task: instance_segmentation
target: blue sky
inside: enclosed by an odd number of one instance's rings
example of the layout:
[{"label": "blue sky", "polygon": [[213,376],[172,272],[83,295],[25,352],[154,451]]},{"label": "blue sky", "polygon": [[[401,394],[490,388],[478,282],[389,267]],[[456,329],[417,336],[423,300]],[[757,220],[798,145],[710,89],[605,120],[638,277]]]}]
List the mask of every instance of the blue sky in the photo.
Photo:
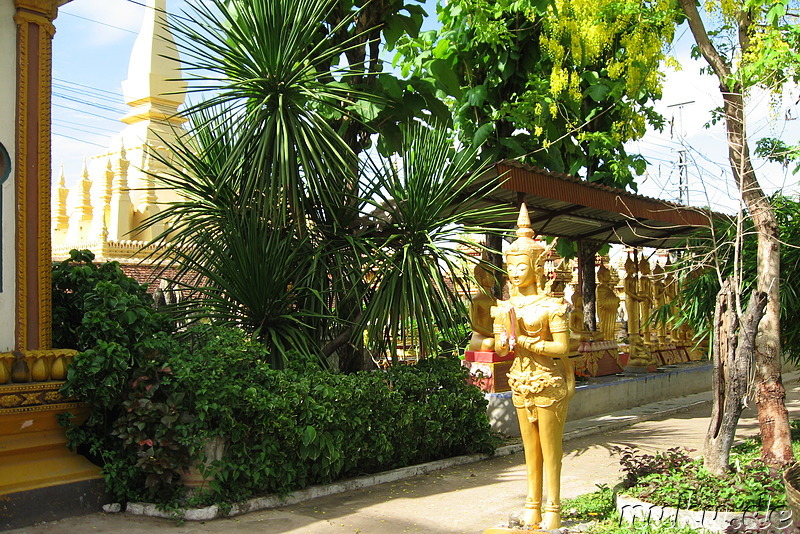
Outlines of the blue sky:
[{"label": "blue sky", "polygon": [[[128,60],[144,11],[144,0],[74,0],[59,10],[54,41],[53,78],[53,167],[55,176],[63,161],[68,183],[74,182],[80,174],[83,158],[103,151],[112,136],[125,126],[119,120],[127,111],[121,92],[121,83],[127,76]],[[684,69],[668,74],[663,99],[656,108],[673,124],[664,133],[652,132],[641,141],[630,145],[629,151],[642,153],[651,163],[645,180],[640,179],[640,193],[673,201],[678,198],[678,150],[686,149],[689,176],[690,204],[710,206],[727,211],[736,208],[737,193],[730,180],[724,131],[721,124],[706,130],[703,125],[710,120],[710,110],[720,104],[719,89],[713,78],[698,74],[702,63],[689,58],[691,36],[684,25],[679,31],[680,38],[673,51]],[[783,95],[753,95],[750,117],[750,137],[777,136],[791,143],[800,140],[800,127],[796,102],[800,93],[796,88]],[[796,191],[796,176],[778,165],[756,162],[760,179],[769,193],[782,186]],[[185,0],[167,0],[170,12],[178,12],[185,7]],[[435,0],[426,0],[431,12]],[[680,107],[674,105],[682,102],[693,102]]]}]

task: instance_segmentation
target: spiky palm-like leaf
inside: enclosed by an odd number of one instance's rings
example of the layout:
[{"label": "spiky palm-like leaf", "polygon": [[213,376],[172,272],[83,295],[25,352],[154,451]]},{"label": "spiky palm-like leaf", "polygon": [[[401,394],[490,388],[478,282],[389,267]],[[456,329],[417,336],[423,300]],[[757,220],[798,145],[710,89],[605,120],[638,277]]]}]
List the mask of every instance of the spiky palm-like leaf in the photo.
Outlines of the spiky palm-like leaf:
[{"label": "spiky palm-like leaf", "polygon": [[230,109],[237,118],[235,142],[224,147],[231,152],[227,162],[236,172],[243,171],[235,189],[239,196],[250,201],[280,227],[293,223],[304,229],[309,218],[337,222],[342,217],[347,218],[347,196],[355,185],[354,174],[357,164],[354,154],[325,120],[325,112],[346,113],[344,109],[354,98],[353,90],[336,79],[351,75],[348,70],[330,73],[331,58],[340,56],[350,44],[335,41],[335,29],[323,25],[335,0],[208,0],[194,3],[185,18],[171,22],[183,57],[183,68],[194,91],[211,91],[214,96],[186,110],[190,116],[201,110]]},{"label": "spiky palm-like leaf", "polygon": [[160,185],[178,192],[181,200],[162,206],[160,211],[144,222],[144,226],[165,228],[154,240],[169,243],[161,258],[164,267],[176,269],[171,281],[192,296],[179,305],[179,312],[193,319],[211,319],[218,323],[236,324],[255,334],[271,348],[274,358],[273,364],[282,365],[283,355],[291,348],[319,354],[316,327],[327,318],[326,298],[312,274],[318,272],[316,265],[319,259],[308,237],[299,237],[296,226],[277,226],[258,209],[258,202],[240,196],[237,186],[246,170],[246,162],[237,166],[230,161],[233,152],[226,148],[237,142],[239,116],[207,110],[197,110],[191,117],[189,133],[179,137],[172,147],[171,156],[155,154],[168,170],[156,177]]},{"label": "spiky palm-like leaf", "polygon": [[403,150],[395,161],[380,157],[369,160],[362,175],[371,178],[365,190],[370,193],[367,204],[374,207],[373,215],[382,229],[373,239],[374,251],[371,267],[373,276],[362,322],[374,343],[392,346],[417,335],[423,353],[434,353],[437,333],[453,331],[465,321],[468,289],[464,284],[471,276],[465,268],[475,262],[469,251],[474,249],[475,243],[464,238],[465,226],[471,222],[495,220],[505,208],[479,207],[479,200],[486,191],[476,185],[482,170],[475,147],[459,151],[454,149],[452,133],[444,129],[415,124],[404,131]]},{"label": "spiky palm-like leaf", "polygon": [[162,185],[178,192],[183,199],[166,206],[144,225],[162,225],[166,229],[155,239],[170,242],[179,276],[200,275],[203,284],[193,283],[199,315],[245,326],[276,347],[310,348],[311,338],[326,355],[344,339],[355,343],[363,326],[371,330],[371,339],[384,344],[403,336],[411,322],[428,352],[438,331],[454,331],[465,319],[464,263],[467,255],[460,225],[468,221],[496,220],[495,210],[478,207],[478,160],[475,150],[455,151],[449,132],[416,125],[408,129],[398,172],[387,159],[377,159],[359,168],[352,152],[324,120],[325,112],[341,113],[354,92],[321,68],[349,45],[332,41],[333,31],[322,24],[333,0],[212,0],[195,6],[194,23],[177,23],[174,29],[195,84],[216,94],[186,111],[191,120],[189,133],[173,145],[174,160],[162,159],[170,171],[158,179]]},{"label": "spiky palm-like leaf", "polygon": [[[190,297],[178,304],[185,316],[212,320],[217,324],[228,324],[240,327],[256,336],[271,350],[271,365],[282,367],[285,363],[285,355],[294,349],[307,354],[320,354],[312,322],[320,319],[322,296],[312,289],[308,266],[314,261],[307,240],[299,239],[290,229],[265,231],[262,225],[235,214],[218,222],[213,231],[200,231],[195,234],[191,249],[173,248],[182,268],[192,275],[177,284],[188,290]],[[203,250],[202,254],[196,254],[195,249]]]},{"label": "spiky palm-like leaf", "polygon": [[[161,207],[161,211],[143,223],[143,227],[165,229],[153,240],[171,243],[169,267],[177,267],[179,283],[200,273],[207,285],[196,296],[203,296],[203,314],[255,328],[267,314],[248,301],[256,297],[262,302],[280,302],[264,291],[276,290],[285,295],[285,279],[274,286],[252,283],[246,293],[237,284],[251,276],[271,276],[265,264],[262,274],[248,268],[269,249],[268,259],[288,258],[288,254],[274,238],[267,243],[257,242],[260,236],[300,232],[304,246],[303,271],[317,298],[290,305],[323,343],[330,329],[326,313],[335,299],[330,294],[330,280],[348,284],[327,269],[348,266],[348,261],[330,255],[329,250],[347,259],[347,242],[318,251],[320,228],[340,228],[357,214],[351,207],[357,162],[350,149],[323,119],[326,111],[340,111],[354,92],[332,78],[328,66],[349,44],[335,41],[324,22],[333,5],[331,0],[213,0],[194,3],[192,12],[171,22],[194,90],[211,90],[213,96],[185,111],[190,120],[189,133],[179,138],[172,148],[174,159],[155,154],[169,170],[156,178],[160,186],[177,191],[182,200]],[[350,74],[342,69],[339,79]]]}]

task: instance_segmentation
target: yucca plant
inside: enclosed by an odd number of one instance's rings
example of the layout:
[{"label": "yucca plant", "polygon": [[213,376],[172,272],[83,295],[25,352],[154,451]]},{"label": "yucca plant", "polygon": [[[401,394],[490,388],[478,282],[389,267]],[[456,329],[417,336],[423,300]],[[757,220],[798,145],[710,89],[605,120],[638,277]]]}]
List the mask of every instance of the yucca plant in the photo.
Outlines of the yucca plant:
[{"label": "yucca plant", "polygon": [[188,132],[172,145],[172,158],[158,155],[169,171],[156,177],[161,186],[177,191],[182,200],[164,206],[143,225],[163,229],[153,241],[170,242],[167,265],[177,269],[177,283],[185,285],[194,298],[181,309],[195,317],[236,324],[254,333],[274,350],[283,354],[290,347],[328,357],[336,353],[346,360],[361,343],[364,328],[378,351],[404,334],[404,325],[413,322],[426,352],[432,352],[436,332],[457,330],[454,326],[465,321],[464,253],[461,224],[494,218],[494,209],[478,208],[480,165],[474,149],[455,150],[448,130],[415,124],[406,128],[398,169],[387,159],[374,155],[358,160],[324,116],[343,113],[354,93],[340,82],[349,73],[345,67],[333,79],[326,64],[349,45],[331,38],[335,30],[324,23],[334,1],[328,0],[215,0],[200,4],[172,29],[182,46],[185,69],[193,75],[195,87],[213,91],[211,97],[185,111],[190,119]]},{"label": "yucca plant", "polygon": [[330,0],[208,0],[192,2],[189,12],[171,22],[182,56],[182,69],[193,91],[213,95],[186,110],[189,116],[206,109],[223,110],[237,118],[235,142],[224,147],[230,152],[227,163],[240,175],[235,191],[278,225],[296,224],[302,231],[317,218],[339,222],[337,217],[346,213],[347,195],[352,191],[357,160],[353,152],[329,124],[325,117],[333,113],[347,114],[346,108],[356,98],[365,99],[369,96],[357,94],[340,80],[356,74],[346,66],[330,71],[331,61],[347,51],[352,42],[336,40],[337,28],[323,24],[337,2]]}]

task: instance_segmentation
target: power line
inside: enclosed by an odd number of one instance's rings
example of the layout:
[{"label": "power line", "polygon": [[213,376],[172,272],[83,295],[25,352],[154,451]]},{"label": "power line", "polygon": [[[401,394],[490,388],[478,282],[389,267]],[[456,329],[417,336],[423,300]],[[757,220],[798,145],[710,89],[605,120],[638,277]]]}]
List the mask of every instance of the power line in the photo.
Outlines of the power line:
[{"label": "power line", "polygon": [[[77,131],[104,138],[107,137],[105,134],[94,131],[80,127],[82,125],[74,126],[67,124],[61,124],[61,121],[57,120],[53,120],[53,125],[58,127],[70,129],[68,130],[73,131]],[[115,134],[119,132],[114,132],[108,129],[108,132]],[[85,127],[91,128],[90,124]]]},{"label": "power line", "polygon": [[107,147],[98,143],[90,142],[92,141],[87,141],[83,139],[79,139],[74,137],[59,133],[55,132],[52,132],[52,135],[69,139],[77,141],[83,143],[94,145],[105,149]]},{"label": "power line", "polygon": [[137,32],[124,28],[93,19],[75,14],[64,11],[62,13],[60,10],[59,14],[63,14],[98,24],[113,28],[119,30],[127,32],[135,35]]},{"label": "power line", "polygon": [[65,128],[72,132],[80,132],[99,137],[103,138],[105,137],[103,134],[84,129],[78,127],[62,125],[53,125],[61,128]]},{"label": "power line", "polygon": [[66,109],[77,112],[115,122],[119,122],[119,118],[112,118],[80,109],[68,106],[61,104],[55,104],[54,102],[53,107],[57,108]]},{"label": "power line", "polygon": [[61,91],[65,91],[69,94],[73,94],[82,97],[94,99],[112,104],[121,105],[120,98],[114,98],[99,94],[93,94],[87,91],[78,89],[61,84],[54,83],[53,88]]},{"label": "power line", "polygon": [[190,22],[196,22],[188,17],[179,15],[172,12],[169,12],[163,9],[157,8],[151,8],[144,3],[140,1],[134,0],[126,0],[130,3],[150,9],[154,9],[156,11],[175,18]]},{"label": "power line", "polygon": [[96,87],[83,84],[77,82],[56,77],[52,79],[59,82],[66,83],[93,90],[99,92],[107,93],[116,96],[122,96],[122,93],[119,91],[115,91],[103,89]]},{"label": "power line", "polygon": [[94,102],[92,102],[68,95],[61,93],[53,92],[53,97],[61,98],[73,102],[116,113],[123,114],[127,111],[122,108],[116,108],[108,106]]},{"label": "power line", "polygon": [[[133,0],[127,0],[128,2],[147,8],[148,6],[144,3],[139,1]],[[157,12],[158,11],[166,13],[166,11],[161,9],[155,8]]]},{"label": "power line", "polygon": [[113,130],[108,128],[104,128],[88,124],[70,121],[64,119],[56,118],[52,122],[58,122],[63,123],[85,127],[91,128],[105,132],[114,133],[114,134],[119,133],[117,130]]}]

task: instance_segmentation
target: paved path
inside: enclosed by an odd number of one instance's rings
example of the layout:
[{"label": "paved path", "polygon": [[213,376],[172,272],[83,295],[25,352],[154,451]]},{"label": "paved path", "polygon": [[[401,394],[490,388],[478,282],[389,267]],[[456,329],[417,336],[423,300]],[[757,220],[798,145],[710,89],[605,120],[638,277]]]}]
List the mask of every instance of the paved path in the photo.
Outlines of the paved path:
[{"label": "paved path", "polygon": [[[524,501],[525,480],[524,459],[520,452],[380,485],[319,498],[282,508],[252,513],[233,518],[177,524],[172,520],[133,516],[126,514],[91,514],[15,530],[9,533],[54,534],[169,532],[174,533],[271,533],[280,534],[377,533],[476,534],[507,519],[509,512],[519,509]],[[613,445],[635,445],[645,450],[663,449],[678,445],[696,449],[701,448],[710,412],[709,392],[646,406],[596,419],[567,423],[562,495],[567,498],[595,490],[596,484],[614,485],[619,479],[618,463],[609,450]],[[800,418],[800,385],[795,374],[785,375],[788,395],[787,404],[792,418]],[[759,431],[752,406],[746,410],[740,423],[739,437],[754,436]]]}]

